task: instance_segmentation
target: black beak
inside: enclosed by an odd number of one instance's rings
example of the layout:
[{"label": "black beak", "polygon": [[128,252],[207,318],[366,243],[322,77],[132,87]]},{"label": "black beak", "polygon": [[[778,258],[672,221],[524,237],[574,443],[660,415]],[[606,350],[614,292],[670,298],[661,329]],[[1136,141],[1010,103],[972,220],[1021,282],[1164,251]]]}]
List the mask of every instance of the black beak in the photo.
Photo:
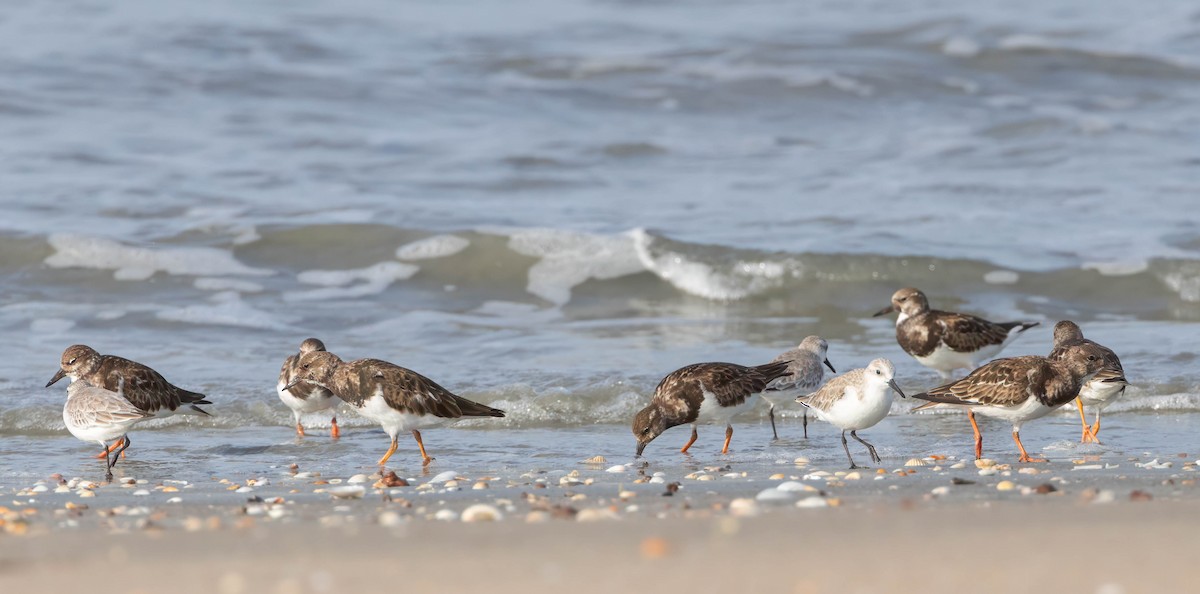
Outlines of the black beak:
[{"label": "black beak", "polygon": [[899,394],[902,398],[906,398],[906,396],[895,381],[894,379],[888,381],[888,385]]},{"label": "black beak", "polygon": [[639,442],[636,449],[636,457],[641,457],[644,449],[646,445],[647,444],[643,442]]},{"label": "black beak", "polygon": [[290,389],[305,380],[299,378],[295,378],[282,389],[285,391],[290,391]]},{"label": "black beak", "polygon": [[895,305],[890,305],[880,310],[873,315],[873,317],[877,317],[885,315],[890,313],[896,311]]},{"label": "black beak", "polygon": [[1108,378],[1102,381],[1102,383],[1129,383],[1124,376],[1117,376],[1119,377]]},{"label": "black beak", "polygon": [[60,369],[45,386],[47,388],[59,381],[66,376],[65,370]]},{"label": "black beak", "polygon": [[838,373],[836,371],[828,359],[825,359],[823,363],[824,363],[824,365],[828,367],[831,372],[836,373]]}]

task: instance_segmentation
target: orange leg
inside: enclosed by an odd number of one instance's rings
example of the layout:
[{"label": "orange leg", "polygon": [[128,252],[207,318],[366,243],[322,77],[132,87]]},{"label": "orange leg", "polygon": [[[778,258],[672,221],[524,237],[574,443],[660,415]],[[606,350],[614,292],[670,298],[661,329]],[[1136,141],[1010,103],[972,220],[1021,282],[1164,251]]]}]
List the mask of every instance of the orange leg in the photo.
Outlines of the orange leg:
[{"label": "orange leg", "polygon": [[1096,416],[1096,421],[1094,425],[1090,428],[1093,438],[1097,444],[1101,443],[1098,438],[1098,433],[1100,429],[1100,413],[1097,409]]},{"label": "orange leg", "polygon": [[1033,458],[1029,456],[1020,440],[1018,431],[1014,430],[1012,434],[1014,442],[1015,442],[1021,454],[1019,462],[1031,463],[1040,462],[1046,462],[1046,459],[1038,458]]},{"label": "orange leg", "polygon": [[305,436],[305,432],[301,423],[297,422],[295,427],[297,436],[299,437],[303,437]]},{"label": "orange leg", "polygon": [[680,451],[682,453],[687,453],[689,448],[694,444],[698,436],[697,430],[693,425],[691,435],[689,440],[683,447]]},{"label": "orange leg", "polygon": [[972,411],[968,409],[967,414],[973,429],[975,444],[975,457],[977,460],[982,458],[982,436],[974,415]]},{"label": "orange leg", "polygon": [[[106,459],[110,453],[121,447],[124,443],[124,436],[115,441],[114,443],[107,447],[106,451],[99,454],[94,457],[97,459]],[[121,453],[122,458],[124,458],[124,452]]]},{"label": "orange leg", "polygon": [[1086,420],[1084,412],[1084,407],[1081,398],[1077,397],[1075,401],[1079,412],[1082,426],[1082,430],[1081,443],[1088,443],[1093,442],[1098,443],[1098,440]]},{"label": "orange leg", "polygon": [[412,430],[412,433],[418,444],[423,460],[423,466],[429,465],[434,459],[427,454],[423,444],[422,436],[418,430]]},{"label": "orange leg", "polygon": [[722,454],[727,454],[729,449],[730,442],[733,434],[733,429],[731,425],[727,425],[725,438],[724,445],[722,450]]},{"label": "orange leg", "polygon": [[339,427],[337,423],[336,416],[333,416],[331,423],[331,438],[336,439],[340,437],[340,432]]},{"label": "orange leg", "polygon": [[383,466],[392,455],[394,454],[397,449],[397,438],[393,437],[391,441],[391,445],[385,454],[377,463],[379,466]]}]

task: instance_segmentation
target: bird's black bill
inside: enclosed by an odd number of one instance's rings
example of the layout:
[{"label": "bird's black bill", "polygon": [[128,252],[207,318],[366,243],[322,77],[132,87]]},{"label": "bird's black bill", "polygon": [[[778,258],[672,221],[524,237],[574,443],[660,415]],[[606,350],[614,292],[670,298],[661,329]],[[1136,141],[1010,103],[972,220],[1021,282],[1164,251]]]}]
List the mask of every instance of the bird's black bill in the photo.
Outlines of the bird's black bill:
[{"label": "bird's black bill", "polygon": [[62,378],[66,376],[66,372],[64,370],[60,369],[45,386],[47,388],[51,386],[62,379]]},{"label": "bird's black bill", "polygon": [[885,315],[895,311],[895,308],[892,304],[886,307],[873,314],[873,317],[877,317]]},{"label": "bird's black bill", "polygon": [[288,383],[283,389],[285,391],[290,391],[290,389],[303,381],[302,379],[297,378]]},{"label": "bird's black bill", "polygon": [[889,380],[888,385],[894,390],[903,398],[907,397],[900,388],[894,379],[893,380]]},{"label": "bird's black bill", "polygon": [[639,443],[636,449],[636,456],[638,457],[642,456],[643,451],[646,445],[645,443]]},{"label": "bird's black bill", "polygon": [[830,360],[826,359],[823,362],[825,366],[827,366],[832,373],[837,373],[835,369],[829,361]]}]

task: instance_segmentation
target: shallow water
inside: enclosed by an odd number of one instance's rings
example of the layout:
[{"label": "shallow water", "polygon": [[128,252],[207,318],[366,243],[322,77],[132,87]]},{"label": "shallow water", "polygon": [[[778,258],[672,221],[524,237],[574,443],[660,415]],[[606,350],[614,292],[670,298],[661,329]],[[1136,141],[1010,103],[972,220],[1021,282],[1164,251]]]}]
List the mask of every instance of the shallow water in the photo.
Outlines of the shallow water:
[{"label": "shallow water", "polygon": [[[465,395],[509,410],[509,418],[444,432],[447,456],[472,464],[503,460],[452,449],[494,441],[531,454],[579,442],[572,459],[628,445],[627,422],[669,370],[703,359],[761,363],[813,332],[827,337],[837,369],[855,368],[880,355],[894,359],[905,390],[937,382],[895,346],[890,320],[869,318],[900,285],[923,287],[937,307],[1044,323],[1016,341],[1004,354],[1046,353],[1054,320],[1070,318],[1121,355],[1133,386],[1108,417],[1149,433],[1114,437],[1182,451],[1192,444],[1186,433],[1157,431],[1200,410],[1194,325],[1200,318],[1200,223],[1191,215],[1200,183],[1196,152],[1200,19],[1187,2],[1117,3],[1026,2],[998,9],[914,0],[885,12],[867,1],[794,7],[766,2],[657,4],[597,2],[404,6],[367,0],[348,5],[215,3],[166,9],[154,3],[30,5],[0,15],[0,136],[0,178],[5,216],[0,222],[0,330],[0,452],[8,463],[43,468],[30,444],[54,444],[50,467],[76,459],[61,426],[62,389],[43,390],[64,347],[78,342],[150,364],[179,385],[210,394],[217,418],[192,428],[171,420],[139,427],[137,444],[242,460],[211,441],[286,448],[290,418],[273,391],[279,365],[307,335],[318,336],[344,358],[379,357],[410,367]],[[377,455],[356,436],[321,455],[371,462]],[[761,410],[738,431],[761,433]]]}]

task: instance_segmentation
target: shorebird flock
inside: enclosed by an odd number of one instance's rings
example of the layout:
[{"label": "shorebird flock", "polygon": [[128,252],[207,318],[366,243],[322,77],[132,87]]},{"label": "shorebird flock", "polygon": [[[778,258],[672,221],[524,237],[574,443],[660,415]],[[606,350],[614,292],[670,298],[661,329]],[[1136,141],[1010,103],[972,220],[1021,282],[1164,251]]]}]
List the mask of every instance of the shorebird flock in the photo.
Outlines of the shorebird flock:
[{"label": "shorebird flock", "polygon": [[[976,459],[982,457],[982,438],[974,413],[1009,421],[1020,462],[1045,462],[1028,454],[1019,437],[1021,426],[1073,401],[1079,409],[1083,442],[1099,442],[1100,411],[1123,393],[1128,384],[1116,353],[1083,337],[1081,329],[1071,321],[1059,321],[1054,330],[1054,344],[1048,355],[994,359],[1013,339],[1038,322],[994,322],[972,315],[931,309],[923,291],[904,287],[875,316],[897,312],[896,341],[914,359],[949,380],[956,370],[969,370],[967,376],[909,396],[926,402],[913,411],[939,406],[963,407],[973,430]],[[775,404],[791,399],[803,406],[806,439],[808,413],[842,430],[841,441],[851,468],[859,468],[851,455],[845,433],[866,447],[872,463],[882,462],[874,446],[857,435],[883,420],[891,411],[895,395],[907,397],[896,382],[894,365],[886,358],[876,358],[864,368],[850,370],[822,384],[825,367],[836,373],[827,357],[828,341],[811,335],[770,362],[756,367],[722,362],[695,363],[672,372],[659,382],[648,405],[632,419],[638,457],[647,445],[673,426],[691,425],[691,436],[679,452],[687,453],[698,438],[698,424],[725,423],[723,454],[728,453],[733,434],[732,418],[758,405],[759,396],[768,403],[773,435],[778,437],[774,419]],[[426,466],[434,459],[426,451],[421,431],[465,417],[505,417],[505,412],[459,396],[415,371],[378,359],[341,360],[316,338],[308,338],[283,364],[276,387],[281,401],[294,412],[296,435],[305,436],[302,415],[330,411],[332,438],[340,436],[335,409],[344,402],[362,416],[380,425],[390,437],[390,446],[377,463],[383,467],[397,450],[400,433],[411,432]],[[101,444],[107,481],[112,479],[112,468],[130,445],[128,430],[143,420],[180,414],[210,416],[201,406],[213,404],[204,395],[179,388],[147,365],[110,355],[102,355],[86,345],[73,345],[64,350],[59,370],[46,386],[70,377],[63,417],[67,429],[80,440]],[[1094,410],[1094,424],[1088,424],[1084,407]]]}]

